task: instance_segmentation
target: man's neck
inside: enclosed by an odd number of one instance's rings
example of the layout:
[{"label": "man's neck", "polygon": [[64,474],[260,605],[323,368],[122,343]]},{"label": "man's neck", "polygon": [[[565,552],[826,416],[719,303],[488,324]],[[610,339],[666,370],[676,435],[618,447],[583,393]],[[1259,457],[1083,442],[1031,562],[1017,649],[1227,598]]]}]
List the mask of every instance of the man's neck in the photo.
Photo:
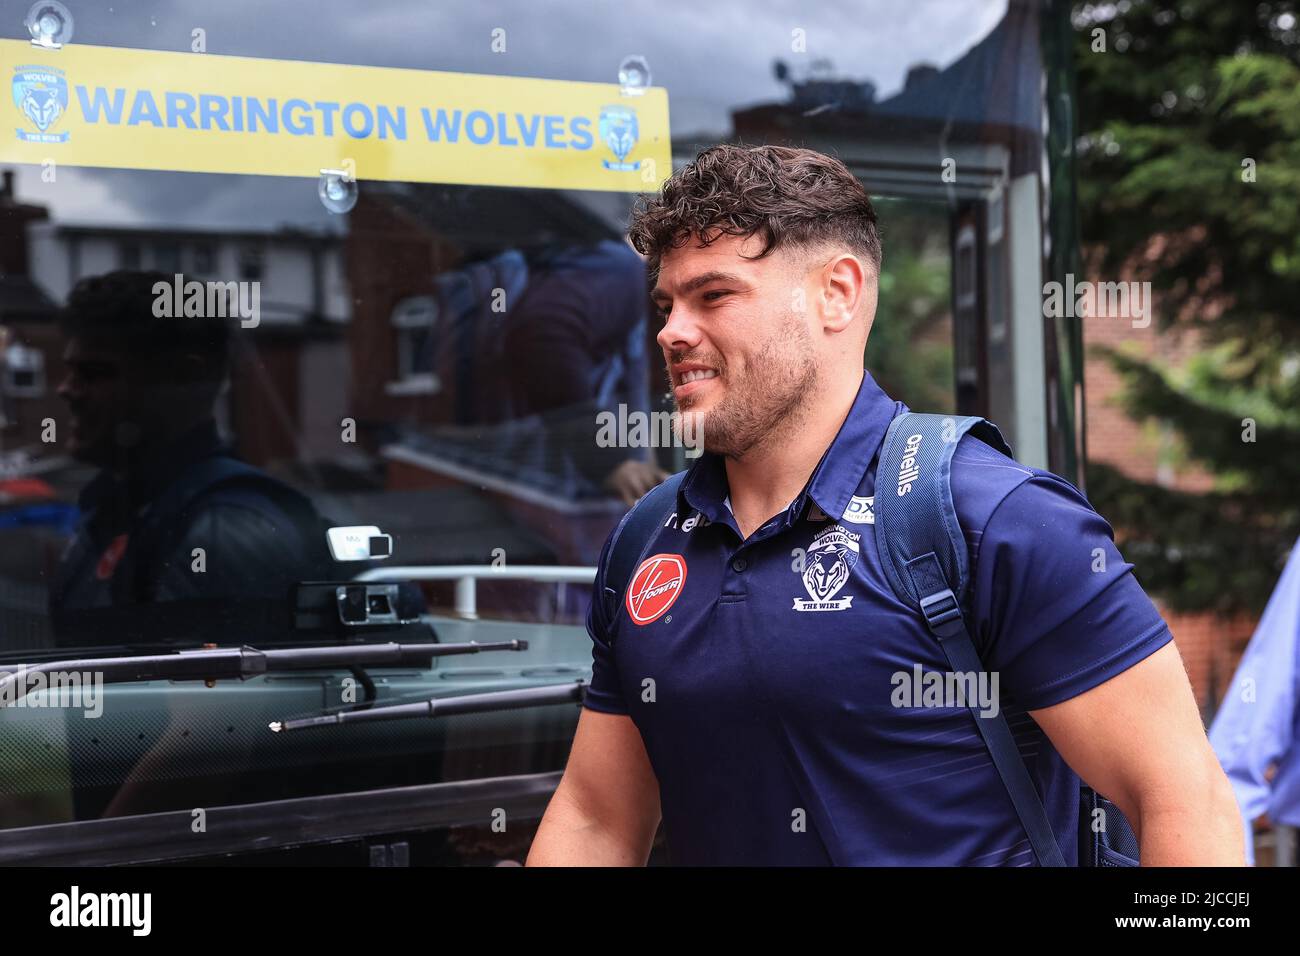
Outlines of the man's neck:
[{"label": "man's neck", "polygon": [[741,457],[724,459],[731,505],[738,527],[745,539],[799,495],[839,431],[854,403],[863,380],[864,371],[860,368],[855,372],[818,385],[816,403],[788,421],[764,441]]},{"label": "man's neck", "polygon": [[194,456],[208,454],[210,446],[219,443],[215,420],[208,418],[179,422],[167,428],[155,428],[145,440],[131,447],[118,449],[117,457],[108,468],[118,479],[137,481],[169,475],[179,468],[187,465]]}]

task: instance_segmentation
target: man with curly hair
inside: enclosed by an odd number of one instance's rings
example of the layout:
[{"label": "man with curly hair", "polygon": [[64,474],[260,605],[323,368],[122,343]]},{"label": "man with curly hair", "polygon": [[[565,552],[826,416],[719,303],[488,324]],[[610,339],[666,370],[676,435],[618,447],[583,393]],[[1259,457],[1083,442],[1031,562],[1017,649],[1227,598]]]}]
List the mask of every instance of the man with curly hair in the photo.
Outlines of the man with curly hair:
[{"label": "man with curly hair", "polygon": [[[904,410],[862,367],[876,306],[882,252],[873,206],[865,189],[841,162],[808,149],[724,145],[705,150],[634,212],[630,239],[647,258],[663,325],[658,335],[679,412],[703,437],[705,452],[682,478],[671,513],[657,525],[630,584],[606,581],[611,545],[602,553],[588,625],[593,642],[593,676],[565,773],[537,833],[530,864],[644,865],[661,819],[674,863],[764,865],[1032,865],[1040,859],[966,707],[897,699],[898,680],[950,668],[924,621],[891,591],[871,531],[874,496],[902,494],[905,474],[875,475],[889,423]],[[1114,545],[1110,528],[1067,481],[1021,464],[967,434],[952,453],[951,492],[970,558],[967,622],[1047,818],[1065,864],[1079,861],[1080,778],[1115,803],[1134,828],[1144,865],[1240,864],[1243,839],[1230,788],[1206,740],[1188,679],[1168,629]]]}]

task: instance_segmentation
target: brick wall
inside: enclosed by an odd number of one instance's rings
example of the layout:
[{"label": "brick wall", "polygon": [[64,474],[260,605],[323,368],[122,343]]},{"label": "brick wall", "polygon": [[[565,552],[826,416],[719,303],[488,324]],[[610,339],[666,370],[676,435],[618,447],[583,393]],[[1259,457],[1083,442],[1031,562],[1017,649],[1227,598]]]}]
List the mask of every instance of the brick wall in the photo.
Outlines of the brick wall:
[{"label": "brick wall", "polygon": [[[1190,491],[1204,491],[1212,487],[1212,476],[1193,464],[1179,462],[1179,436],[1156,423],[1138,423],[1129,418],[1117,402],[1122,384],[1109,362],[1092,354],[1094,346],[1103,345],[1175,366],[1185,363],[1198,349],[1198,335],[1189,331],[1158,331],[1154,318],[1146,328],[1134,328],[1132,316],[1108,317],[1093,315],[1084,318],[1086,416],[1087,452],[1090,460],[1110,464],[1135,480]],[[1256,622],[1252,616],[1226,618],[1212,613],[1174,614],[1161,607],[1185,662],[1203,714],[1211,714],[1224,693]],[[1115,280],[1120,277],[1089,275],[1094,281]]]}]

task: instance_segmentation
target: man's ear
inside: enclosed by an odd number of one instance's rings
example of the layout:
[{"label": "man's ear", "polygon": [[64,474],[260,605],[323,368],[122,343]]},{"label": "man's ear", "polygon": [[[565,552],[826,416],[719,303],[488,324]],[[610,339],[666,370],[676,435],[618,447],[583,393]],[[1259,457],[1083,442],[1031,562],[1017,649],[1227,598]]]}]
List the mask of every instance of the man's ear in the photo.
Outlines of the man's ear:
[{"label": "man's ear", "polygon": [[822,272],[823,326],[828,332],[837,333],[845,331],[868,299],[873,300],[874,313],[874,278],[869,267],[859,258],[849,253],[835,255],[824,267]]}]

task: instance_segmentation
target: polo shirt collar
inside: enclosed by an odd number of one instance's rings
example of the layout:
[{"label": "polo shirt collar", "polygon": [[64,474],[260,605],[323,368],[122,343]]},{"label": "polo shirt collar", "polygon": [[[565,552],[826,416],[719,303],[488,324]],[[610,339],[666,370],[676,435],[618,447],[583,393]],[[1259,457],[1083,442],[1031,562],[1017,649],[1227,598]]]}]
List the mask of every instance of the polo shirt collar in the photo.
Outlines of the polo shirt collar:
[{"label": "polo shirt collar", "polygon": [[[877,452],[894,417],[906,410],[906,406],[893,400],[882,390],[868,371],[864,371],[863,379],[853,405],[802,494],[792,503],[786,517],[787,522],[795,519],[802,512],[806,497],[810,497],[825,514],[839,521]],[[690,468],[678,491],[678,514],[684,514],[689,509],[697,510],[712,522],[730,523],[730,512],[723,503],[729,494],[723,456],[705,451]]]}]

